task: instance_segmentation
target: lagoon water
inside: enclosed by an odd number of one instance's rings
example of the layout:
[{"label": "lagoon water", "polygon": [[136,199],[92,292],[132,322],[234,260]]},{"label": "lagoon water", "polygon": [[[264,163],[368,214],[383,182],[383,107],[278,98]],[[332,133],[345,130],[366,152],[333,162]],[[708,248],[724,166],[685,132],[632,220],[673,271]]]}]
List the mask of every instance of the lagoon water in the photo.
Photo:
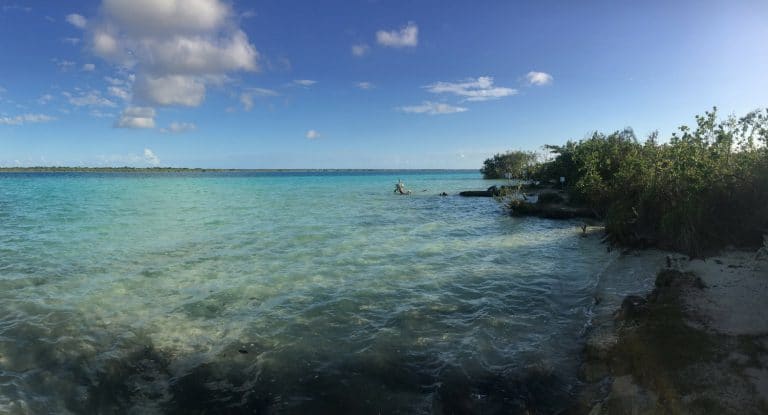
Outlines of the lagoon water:
[{"label": "lagoon water", "polygon": [[[456,197],[457,191],[489,187],[477,172],[388,172],[113,174],[0,174],[0,413],[514,413],[554,413],[566,406],[575,386],[579,351],[597,279],[609,260],[596,238],[580,238],[577,222],[511,218],[494,199]],[[399,177],[415,194],[397,197],[392,191]]]}]

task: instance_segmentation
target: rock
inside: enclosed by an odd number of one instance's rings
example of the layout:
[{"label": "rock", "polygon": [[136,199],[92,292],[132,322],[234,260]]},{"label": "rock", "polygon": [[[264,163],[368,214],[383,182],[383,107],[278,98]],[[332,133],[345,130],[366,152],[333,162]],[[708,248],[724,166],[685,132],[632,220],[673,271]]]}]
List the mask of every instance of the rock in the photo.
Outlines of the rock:
[{"label": "rock", "polygon": [[587,362],[581,365],[579,371],[580,379],[586,382],[591,383],[596,382],[600,380],[609,376],[609,369],[608,365],[604,362],[598,361],[593,362]]},{"label": "rock", "polygon": [[617,312],[615,318],[622,321],[633,320],[646,315],[648,312],[647,300],[643,297],[635,295],[630,295],[625,298],[622,303],[620,308]]},{"label": "rock", "polygon": [[556,204],[534,204],[519,200],[516,200],[509,203],[512,216],[534,216],[549,219],[562,219],[585,218],[597,218],[593,210],[585,208],[574,207]]},{"label": "rock", "polygon": [[706,285],[701,278],[689,272],[682,272],[671,269],[666,269],[658,273],[655,283],[656,288],[680,288],[691,287],[699,289],[705,289]]},{"label": "rock", "polygon": [[459,193],[459,195],[465,197],[491,197],[496,196],[493,192],[487,191],[463,191]]},{"label": "rock", "polygon": [[602,412],[602,403],[597,403],[592,409],[589,413],[588,415],[600,415]]},{"label": "rock", "polygon": [[637,385],[631,375],[626,375],[615,378],[608,399],[603,403],[607,413],[614,414],[635,414],[639,415],[643,414],[658,414],[657,407],[658,398],[656,394],[648,390]]}]

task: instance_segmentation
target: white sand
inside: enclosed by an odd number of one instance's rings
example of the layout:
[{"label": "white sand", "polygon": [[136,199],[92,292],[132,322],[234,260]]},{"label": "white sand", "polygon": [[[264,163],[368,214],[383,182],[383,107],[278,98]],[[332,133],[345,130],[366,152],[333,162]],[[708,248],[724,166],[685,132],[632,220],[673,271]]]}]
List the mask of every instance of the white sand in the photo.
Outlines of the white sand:
[{"label": "white sand", "polygon": [[[768,283],[768,257],[751,252],[737,251],[728,251],[716,257],[691,261],[681,267],[685,271],[691,271],[701,278],[708,288],[688,291],[683,298],[684,302],[701,321],[704,329],[732,336],[749,335],[762,345],[763,350],[768,349]],[[758,361],[751,364],[733,353],[729,359],[739,365],[750,366],[743,369],[743,379],[751,386],[734,394],[721,394],[717,399],[724,404],[741,405],[750,394],[750,388],[757,398],[764,401],[768,396],[768,356],[764,353],[759,353],[754,357]]]},{"label": "white sand", "polygon": [[768,335],[768,257],[756,258],[756,252],[728,251],[716,257],[712,257],[705,260],[696,260],[680,264],[683,271],[692,271],[704,281],[708,288],[700,291],[691,291],[685,295],[684,300],[696,315],[702,318],[706,328],[723,334],[734,335]]}]

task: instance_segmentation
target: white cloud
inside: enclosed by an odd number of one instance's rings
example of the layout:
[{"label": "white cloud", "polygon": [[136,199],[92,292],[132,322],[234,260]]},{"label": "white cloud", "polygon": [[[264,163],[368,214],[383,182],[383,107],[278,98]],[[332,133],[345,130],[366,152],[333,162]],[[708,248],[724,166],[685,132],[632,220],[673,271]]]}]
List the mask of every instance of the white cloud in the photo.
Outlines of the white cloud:
[{"label": "white cloud", "polygon": [[307,87],[311,86],[317,83],[317,81],[311,80],[304,79],[300,80],[295,80],[293,81],[294,83],[295,84]]},{"label": "white cloud", "polygon": [[376,31],[377,42],[381,45],[389,47],[401,48],[402,47],[415,47],[418,43],[418,27],[414,22],[410,22],[406,25],[398,30],[387,31],[383,30]]},{"label": "white cloud", "polygon": [[222,0],[103,0],[101,9],[103,18],[94,24],[88,24],[92,29],[89,36],[92,49],[97,56],[137,73],[138,81],[132,87],[132,96],[140,102],[155,105],[170,105],[199,106],[205,98],[206,86],[226,79],[227,73],[235,71],[258,71],[259,54],[246,35],[238,26],[238,16],[233,14],[229,2]]},{"label": "white cloud", "polygon": [[128,101],[131,99],[131,95],[128,89],[124,87],[118,86],[109,86],[107,89],[109,95],[119,98],[123,100]]},{"label": "white cloud", "polygon": [[468,101],[484,101],[496,99],[517,94],[518,90],[510,88],[495,86],[493,84],[493,78],[488,76],[482,76],[475,79],[470,78],[462,82],[439,82],[424,87],[430,92],[438,94],[445,93],[454,94],[464,98]]},{"label": "white cloud", "polygon": [[65,20],[69,23],[78,28],[83,29],[85,28],[87,24],[87,20],[84,16],[77,14],[73,13],[66,16]]},{"label": "white cloud", "polygon": [[81,41],[81,39],[80,38],[70,37],[64,37],[66,38],[62,38],[62,42],[69,44],[73,46],[74,46],[78,45]]},{"label": "white cloud", "polygon": [[54,120],[57,118],[42,114],[21,114],[23,115],[12,116],[14,117],[6,116],[0,116],[0,125],[22,125],[26,123],[40,123],[49,122]]},{"label": "white cloud", "polygon": [[32,8],[30,7],[21,6],[17,5],[5,5],[1,7],[4,12],[11,11],[19,11],[28,12],[32,11]]},{"label": "white cloud", "polygon": [[69,103],[78,107],[86,106],[95,107],[114,107],[117,105],[110,100],[102,96],[100,92],[96,90],[89,90],[91,91],[80,92],[76,95],[68,92],[61,93],[68,98]]},{"label": "white cloud", "polygon": [[552,84],[553,78],[550,74],[543,72],[539,72],[531,71],[526,75],[526,79],[529,85],[542,86]]},{"label": "white cloud", "polygon": [[103,0],[102,5],[104,12],[126,31],[132,34],[143,35],[174,34],[184,34],[214,31],[223,26],[231,15],[231,11],[228,5],[218,0]]},{"label": "white cloud", "polygon": [[254,103],[253,96],[250,94],[246,93],[242,93],[240,97],[240,101],[245,111],[249,111],[254,107]]},{"label": "white cloud", "polygon": [[103,112],[97,109],[93,109],[88,113],[92,116],[98,118],[113,118],[115,115],[112,113]]},{"label": "white cloud", "polygon": [[317,130],[311,129],[312,130],[308,130],[305,135],[306,138],[312,140],[316,139],[320,137],[320,133]]},{"label": "white cloud", "polygon": [[367,90],[371,89],[375,87],[372,83],[368,82],[357,82],[355,85],[356,87],[360,89]]},{"label": "white cloud", "polygon": [[58,66],[60,70],[65,72],[71,69],[76,65],[75,62],[66,60],[62,60],[55,58],[51,60]]},{"label": "white cloud", "polygon": [[167,73],[201,75],[210,74],[217,74],[235,70],[253,71],[257,70],[256,58],[258,54],[253,46],[248,43],[247,35],[241,31],[236,31],[229,39],[208,39],[197,37],[176,36],[170,39],[156,40],[142,53],[151,54],[151,59],[142,62],[151,73]]},{"label": "white cloud", "polygon": [[173,105],[177,105],[195,107],[201,104],[205,96],[206,88],[204,81],[197,77],[180,75],[170,75],[162,77],[154,77],[146,75],[138,80],[133,92],[139,96],[142,100],[164,106]]},{"label": "white cloud", "polygon": [[271,97],[280,95],[276,91],[264,88],[255,88],[250,88],[243,92],[240,96],[240,101],[245,111],[249,111],[253,108],[254,104],[254,97]]},{"label": "white cloud", "polygon": [[157,156],[151,149],[145,147],[144,152],[144,159],[146,163],[153,166],[157,166],[160,164],[160,160]]},{"label": "white cloud", "polygon": [[196,126],[194,123],[176,122],[172,122],[169,127],[159,130],[163,133],[172,133],[177,134],[196,130]]},{"label": "white cloud", "polygon": [[135,81],[135,76],[132,74],[128,75],[127,75],[125,79],[117,78],[108,76],[104,77],[104,80],[111,85],[118,86],[127,86],[131,84]]},{"label": "white cloud", "polygon": [[351,53],[355,56],[360,57],[364,56],[369,52],[370,48],[367,44],[356,44],[351,47]]},{"label": "white cloud", "polygon": [[54,96],[50,94],[44,94],[37,100],[39,104],[44,105],[45,105],[54,99]]},{"label": "white cloud", "polygon": [[91,63],[87,63],[82,66],[82,70],[84,71],[91,72],[95,70],[95,64]]},{"label": "white cloud", "polygon": [[468,109],[463,107],[454,106],[444,103],[439,103],[428,101],[424,101],[422,104],[413,106],[407,106],[399,107],[398,110],[408,113],[423,114],[436,115],[458,113],[468,111]]},{"label": "white cloud", "polygon": [[135,129],[142,128],[155,128],[155,122],[154,118],[156,114],[154,108],[148,107],[126,107],[123,111],[120,117],[115,123],[115,127],[120,128],[131,128]]}]

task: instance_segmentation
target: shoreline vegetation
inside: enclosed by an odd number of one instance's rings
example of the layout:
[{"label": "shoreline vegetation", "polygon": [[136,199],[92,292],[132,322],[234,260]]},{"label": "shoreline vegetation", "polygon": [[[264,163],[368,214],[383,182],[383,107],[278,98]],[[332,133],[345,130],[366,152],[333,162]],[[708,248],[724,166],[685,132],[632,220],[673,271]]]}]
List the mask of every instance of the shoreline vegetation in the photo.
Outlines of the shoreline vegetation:
[{"label": "shoreline vegetation", "polygon": [[[512,216],[534,216],[553,219],[584,218],[584,233],[590,217],[604,222],[605,241],[622,248],[616,267],[600,278],[607,289],[595,292],[595,306],[598,316],[586,334],[580,378],[583,382],[575,404],[567,413],[596,415],[619,413],[648,414],[768,414],[768,322],[763,318],[768,312],[768,125],[768,109],[752,111],[743,117],[719,120],[715,109],[696,118],[696,127],[682,127],[662,145],[655,132],[641,143],[630,128],[610,134],[595,133],[583,140],[545,146],[552,156],[543,161],[533,152],[512,151],[487,159],[481,171],[485,178],[515,178],[521,184],[488,190],[506,202]],[[605,301],[621,278],[642,278],[639,269],[648,266],[658,270],[650,292],[643,288],[624,298]]]},{"label": "shoreline vegetation", "polygon": [[630,127],[610,134],[596,132],[581,141],[569,141],[564,145],[546,145],[551,157],[543,161],[532,152],[512,151],[487,159],[481,171],[485,178],[495,179],[509,177],[525,182],[540,183],[544,185],[518,185],[517,192],[547,189],[551,197],[532,202],[514,199],[509,205],[513,214],[539,214],[543,205],[556,205],[579,209],[604,221],[607,237],[617,245],[640,248],[654,247],[684,253],[692,257],[705,257],[727,247],[754,248],[762,245],[763,235],[768,234],[768,109],[753,111],[740,118],[733,116],[719,121],[716,109],[696,118],[696,127],[683,126],[664,143],[659,142],[658,134],[653,133],[643,142],[639,141]]}]

